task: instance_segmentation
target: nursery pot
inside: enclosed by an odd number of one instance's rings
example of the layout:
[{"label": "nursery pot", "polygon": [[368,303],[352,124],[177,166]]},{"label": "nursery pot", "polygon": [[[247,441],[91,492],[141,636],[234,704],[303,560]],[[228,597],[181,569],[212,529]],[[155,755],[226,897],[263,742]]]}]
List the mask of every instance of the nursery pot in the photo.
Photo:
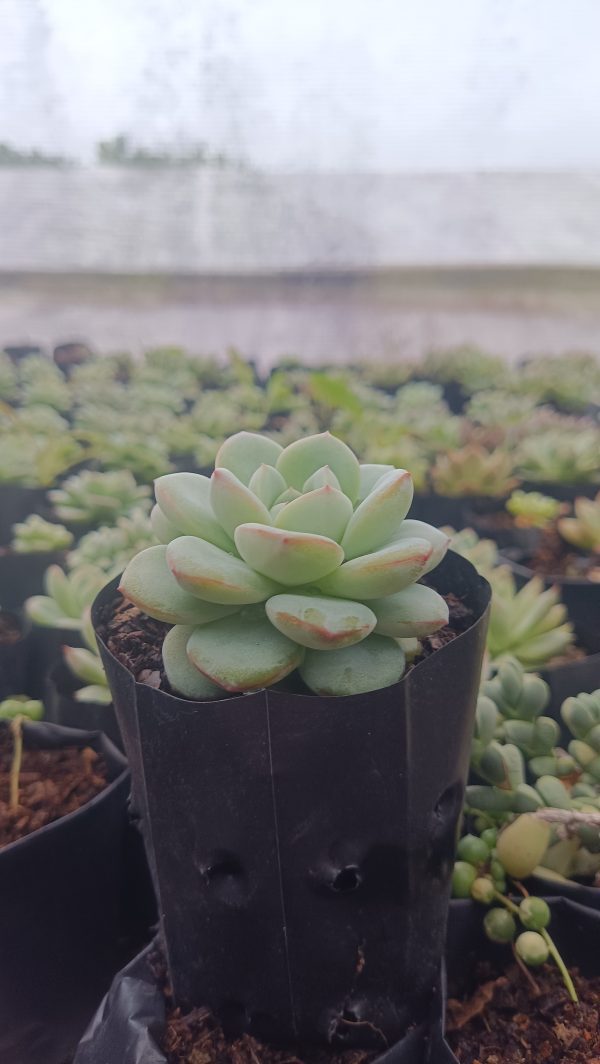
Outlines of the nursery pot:
[{"label": "nursery pot", "polygon": [[435,526],[448,525],[459,531],[465,527],[473,524],[473,518],[477,515],[493,513],[504,510],[506,497],[499,498],[491,496],[448,496],[439,494],[434,491],[429,493],[416,494],[411,508],[410,517],[422,520]]},{"label": "nursery pot", "polygon": [[[205,1003],[222,1019],[271,1040],[366,1042],[376,1026],[390,1045],[427,1014],[439,975],[457,823],[462,804],[490,598],[489,585],[465,559],[450,553],[428,580],[440,593],[457,593],[474,614],[471,626],[392,686],[362,695],[334,698],[269,689],[216,701],[192,702],[139,683],[98,639],[132,772],[133,804],[141,824],[157,892],[161,927],[175,999],[183,1007]],[[95,628],[114,600],[118,578],[100,592],[91,611]]]},{"label": "nursery pot", "polygon": [[9,609],[16,609],[21,607],[27,598],[43,593],[44,577],[47,568],[53,564],[63,565],[65,556],[63,552],[37,552],[21,553],[8,549],[4,550],[0,549],[0,601],[3,607]]},{"label": "nursery pot", "polygon": [[78,727],[87,730],[97,730],[103,732],[118,749],[124,750],[113,704],[79,701],[75,697],[77,690],[84,685],[72,673],[64,662],[58,661],[51,668],[46,679],[45,694],[46,720],[68,727]]},{"label": "nursery pot", "polygon": [[31,693],[28,684],[30,675],[32,647],[31,628],[30,623],[19,614],[10,611],[0,610],[0,701],[15,694]]},{"label": "nursery pot", "polygon": [[[560,589],[561,598],[567,608],[569,617],[573,624],[579,641],[592,653],[600,652],[600,582],[579,577],[575,578],[557,576],[542,576],[545,588],[556,586]],[[535,574],[533,570],[507,556],[502,556],[500,560],[509,564],[519,588],[523,587]]]},{"label": "nursery pot", "polygon": [[9,545],[13,537],[12,529],[14,524],[22,521],[33,512],[45,516],[47,508],[46,503],[46,492],[44,488],[26,487],[16,484],[1,484],[0,489],[0,547]]},{"label": "nursery pot", "polygon": [[[550,698],[548,707],[544,710],[545,714],[552,717],[562,724],[560,713],[561,705],[567,697],[575,696],[583,692],[590,693],[600,688],[600,652],[578,660],[560,665],[551,665],[539,670],[541,676],[548,683],[550,690]],[[564,736],[567,741],[570,736]]]},{"label": "nursery pot", "polygon": [[108,771],[109,786],[83,807],[0,849],[0,1059],[3,1064],[61,1064],[72,1053],[97,1003],[124,958],[119,941],[122,898],[122,861],[127,823],[126,804],[129,782],[125,759],[102,734],[64,728],[43,722],[23,725],[25,747],[51,749],[67,746],[90,746],[103,755]]}]

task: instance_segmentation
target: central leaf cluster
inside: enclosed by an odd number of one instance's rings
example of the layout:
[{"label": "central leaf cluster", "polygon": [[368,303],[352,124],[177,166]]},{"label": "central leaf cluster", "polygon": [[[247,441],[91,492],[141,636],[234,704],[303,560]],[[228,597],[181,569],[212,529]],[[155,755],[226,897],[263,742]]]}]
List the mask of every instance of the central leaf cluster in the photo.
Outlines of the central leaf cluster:
[{"label": "central leaf cluster", "polygon": [[228,692],[250,691],[272,685],[296,669],[314,692],[346,696],[390,685],[401,678],[406,661],[398,639],[428,635],[448,622],[447,604],[433,589],[415,582],[440,562],[448,547],[448,536],[421,521],[406,519],[414,494],[410,472],[387,465],[361,465],[348,445],[328,433],[307,437],[284,448],[270,438],[243,431],[227,439],[219,450],[211,479],[195,473],[171,473],[155,481],[156,504],[151,516],[155,537],[163,544],[142,550],[128,565],[119,589],[147,615],[174,625],[165,638],[162,657],[171,687],[188,698],[207,700]]}]

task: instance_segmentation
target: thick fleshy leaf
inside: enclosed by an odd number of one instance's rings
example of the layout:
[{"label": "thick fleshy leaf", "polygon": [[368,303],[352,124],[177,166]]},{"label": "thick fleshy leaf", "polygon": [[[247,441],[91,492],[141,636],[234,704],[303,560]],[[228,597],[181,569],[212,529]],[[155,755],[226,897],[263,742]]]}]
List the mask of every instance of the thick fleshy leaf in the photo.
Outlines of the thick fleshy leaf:
[{"label": "thick fleshy leaf", "polygon": [[195,630],[188,641],[187,652],[192,663],[216,684],[228,691],[250,691],[269,686],[279,681],[295,669],[303,660],[304,648],[287,638],[273,627],[262,610],[245,610],[235,616]]},{"label": "thick fleshy leaf", "polygon": [[379,634],[396,638],[422,638],[440,629],[448,623],[449,613],[445,600],[434,590],[422,584],[414,584],[395,594],[368,601],[377,619],[377,625],[375,631]]},{"label": "thick fleshy leaf", "polygon": [[287,488],[286,482],[282,476],[272,465],[268,465],[263,463],[253,474],[249,482],[249,488],[265,505],[268,508],[272,507],[275,502],[279,497]]},{"label": "thick fleshy leaf", "polygon": [[226,439],[218,450],[215,460],[215,468],[224,467],[234,474],[247,486],[253,474],[263,464],[275,466],[278,458],[282,451],[281,445],[266,436],[246,431],[242,431]]},{"label": "thick fleshy leaf", "polygon": [[411,474],[407,470],[398,469],[384,475],[375,486],[367,497],[356,509],[349,522],[342,540],[342,547],[348,560],[377,550],[389,541],[399,529],[410,507],[413,496],[413,486]]},{"label": "thick fleshy leaf", "polygon": [[380,550],[346,562],[328,576],[317,581],[320,590],[327,594],[361,601],[379,598],[398,592],[416,581],[424,572],[432,550],[431,545],[423,538],[408,539]]},{"label": "thick fleshy leaf", "polygon": [[[281,590],[275,582],[256,572],[241,560],[212,545],[194,537],[181,537],[167,546],[167,562],[173,575],[181,587],[207,602],[228,605],[242,605],[261,602]],[[256,525],[260,529],[266,526]]]},{"label": "thick fleshy leaf", "polygon": [[276,504],[286,504],[300,497],[302,493],[296,489],[288,486],[276,500]]},{"label": "thick fleshy leaf", "polygon": [[307,650],[304,661],[299,670],[304,681],[311,690],[320,695],[346,696],[375,690],[394,684],[401,679],[405,666],[405,654],[394,640],[378,635],[371,635],[354,646],[325,653],[317,650]]},{"label": "thick fleshy leaf", "polygon": [[106,687],[106,677],[100,656],[85,648],[65,646],[63,652],[66,663],[75,675],[87,684],[96,684]]},{"label": "thick fleshy leaf", "polygon": [[379,464],[360,464],[360,483],[358,499],[358,503],[361,503],[373,489],[380,479],[386,474],[394,471],[395,467],[393,465]]},{"label": "thick fleshy leaf", "polygon": [[328,485],[341,491],[341,487],[338,479],[332,471],[329,466],[323,466],[310,476],[305,482],[301,490],[305,493]]},{"label": "thick fleshy leaf", "polygon": [[343,552],[340,546],[328,537],[306,533],[289,531],[258,524],[250,523],[238,526],[235,533],[236,546],[243,560],[255,570],[286,586],[295,586],[311,583],[332,572],[343,561]]},{"label": "thick fleshy leaf", "polygon": [[210,479],[200,474],[182,472],[164,475],[155,480],[155,490],[156,500],[164,516],[183,534],[197,536],[225,550],[235,550],[231,539],[222,528],[213,511],[210,499]]},{"label": "thick fleshy leaf", "polygon": [[180,586],[171,571],[167,562],[167,548],[164,544],[147,548],[134,557],[122,575],[119,591],[146,614],[158,620],[173,624],[204,624],[236,612],[237,606],[217,605],[209,601],[203,601]]},{"label": "thick fleshy leaf", "polygon": [[289,530],[323,535],[339,542],[353,513],[352,504],[346,495],[337,489],[326,485],[321,488],[306,493],[286,505],[278,515],[275,522],[276,527]]},{"label": "thick fleshy leaf", "polygon": [[289,485],[301,490],[310,476],[327,464],[337,478],[343,492],[354,502],[358,494],[360,477],[358,460],[348,446],[328,432],[307,437],[291,444],[284,449],[277,460],[277,467]]},{"label": "thick fleshy leaf", "polygon": [[166,675],[170,685],[177,692],[187,698],[195,700],[212,700],[222,697],[223,691],[194,666],[187,654],[187,644],[195,630],[194,626],[176,625],[167,634],[163,642],[162,655]]},{"label": "thick fleshy leaf", "polygon": [[181,535],[181,531],[174,526],[164,515],[158,504],[155,504],[151,511],[150,518],[151,527],[155,537],[159,543],[166,544]]},{"label": "thick fleshy leaf", "polygon": [[26,607],[27,616],[36,624],[43,627],[60,628],[71,631],[76,631],[80,629],[81,621],[80,617],[72,618],[66,616],[56,602],[47,596],[38,595],[27,598]]},{"label": "thick fleshy leaf", "polygon": [[286,636],[305,647],[326,651],[356,644],[368,636],[374,628],[376,621],[374,613],[364,604],[340,599],[298,594],[281,594],[269,599],[266,604],[267,615],[272,624]]},{"label": "thick fleshy leaf", "polygon": [[419,520],[407,518],[401,524],[397,534],[393,538],[392,542],[398,542],[406,539],[419,538],[427,540],[432,545],[432,552],[426,567],[424,573],[430,572],[442,561],[448,550],[451,540],[444,532],[429,524]]},{"label": "thick fleshy leaf", "polygon": [[270,514],[264,503],[230,471],[224,468],[219,468],[214,471],[211,478],[211,489],[210,500],[216,518],[228,534],[233,537],[235,530],[239,524],[250,522],[262,524],[270,524]]}]

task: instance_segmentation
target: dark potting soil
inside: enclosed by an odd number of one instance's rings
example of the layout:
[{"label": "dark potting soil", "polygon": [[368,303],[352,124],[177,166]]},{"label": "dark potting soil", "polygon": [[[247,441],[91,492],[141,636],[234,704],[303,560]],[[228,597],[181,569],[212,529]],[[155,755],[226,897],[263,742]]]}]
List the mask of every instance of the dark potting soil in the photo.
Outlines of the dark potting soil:
[{"label": "dark potting soil", "polygon": [[354,1050],[337,1051],[312,1047],[304,1048],[297,1046],[280,1048],[268,1045],[246,1033],[236,1037],[227,1037],[218,1021],[207,1007],[198,1007],[185,1014],[174,1007],[166,974],[166,966],[161,953],[157,952],[150,959],[151,969],[165,996],[167,1011],[167,1021],[161,1040],[161,1047],[166,1056],[169,1064],[367,1064],[379,1055],[380,1051]]},{"label": "dark potting soil", "polygon": [[58,749],[24,749],[20,774],[19,807],[14,812],[9,805],[10,774],[13,752],[13,743],[9,728],[4,728],[0,733],[0,848],[23,837],[81,807],[103,790],[107,784],[107,773],[103,758],[90,748],[66,747]]},{"label": "dark potting soil", "polygon": [[600,559],[599,555],[579,553],[570,549],[555,527],[550,527],[542,532],[539,542],[534,554],[529,558],[525,559],[524,564],[536,572],[548,577],[557,576],[568,578],[586,578],[592,581],[600,582]]},{"label": "dark potting soil", "polygon": [[[150,618],[118,594],[113,601],[105,605],[98,628],[100,634],[110,652],[131,672],[137,681],[173,693],[164,671],[161,650],[164,639],[171,626]],[[444,596],[449,608],[450,620],[448,625],[421,641],[421,651],[407,667],[407,673],[417,664],[450,642],[469,628],[473,620],[472,611],[453,593]]]},{"label": "dark potting soil", "polygon": [[21,629],[18,621],[11,613],[0,612],[0,644],[6,645],[10,645],[18,642],[21,637]]},{"label": "dark potting soil", "polygon": [[600,1064],[600,976],[588,980],[576,971],[571,972],[580,1001],[578,1006],[570,1001],[559,972],[554,966],[547,965],[531,972],[537,991],[517,966],[513,965],[500,978],[494,978],[482,965],[481,980],[473,993],[463,1000],[449,999],[447,1006],[447,1040],[461,1064]]}]

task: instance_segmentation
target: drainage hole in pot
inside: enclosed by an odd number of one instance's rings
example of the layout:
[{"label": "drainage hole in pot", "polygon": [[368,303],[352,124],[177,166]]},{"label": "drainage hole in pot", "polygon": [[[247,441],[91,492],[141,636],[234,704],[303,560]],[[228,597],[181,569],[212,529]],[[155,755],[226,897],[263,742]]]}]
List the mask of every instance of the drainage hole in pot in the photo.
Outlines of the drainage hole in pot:
[{"label": "drainage hole in pot", "polygon": [[358,866],[354,865],[350,865],[343,868],[336,873],[331,883],[331,888],[334,892],[341,893],[348,893],[357,889],[362,884],[362,878]]},{"label": "drainage hole in pot", "polygon": [[208,861],[196,863],[204,882],[216,896],[229,905],[237,907],[245,901],[247,885],[243,866],[239,858],[233,853],[223,851],[215,853]]},{"label": "drainage hole in pot", "polygon": [[463,794],[463,787],[461,781],[456,781],[444,790],[435,804],[433,811],[433,831],[435,835],[442,835],[450,826],[454,831],[454,824],[462,806]]}]

